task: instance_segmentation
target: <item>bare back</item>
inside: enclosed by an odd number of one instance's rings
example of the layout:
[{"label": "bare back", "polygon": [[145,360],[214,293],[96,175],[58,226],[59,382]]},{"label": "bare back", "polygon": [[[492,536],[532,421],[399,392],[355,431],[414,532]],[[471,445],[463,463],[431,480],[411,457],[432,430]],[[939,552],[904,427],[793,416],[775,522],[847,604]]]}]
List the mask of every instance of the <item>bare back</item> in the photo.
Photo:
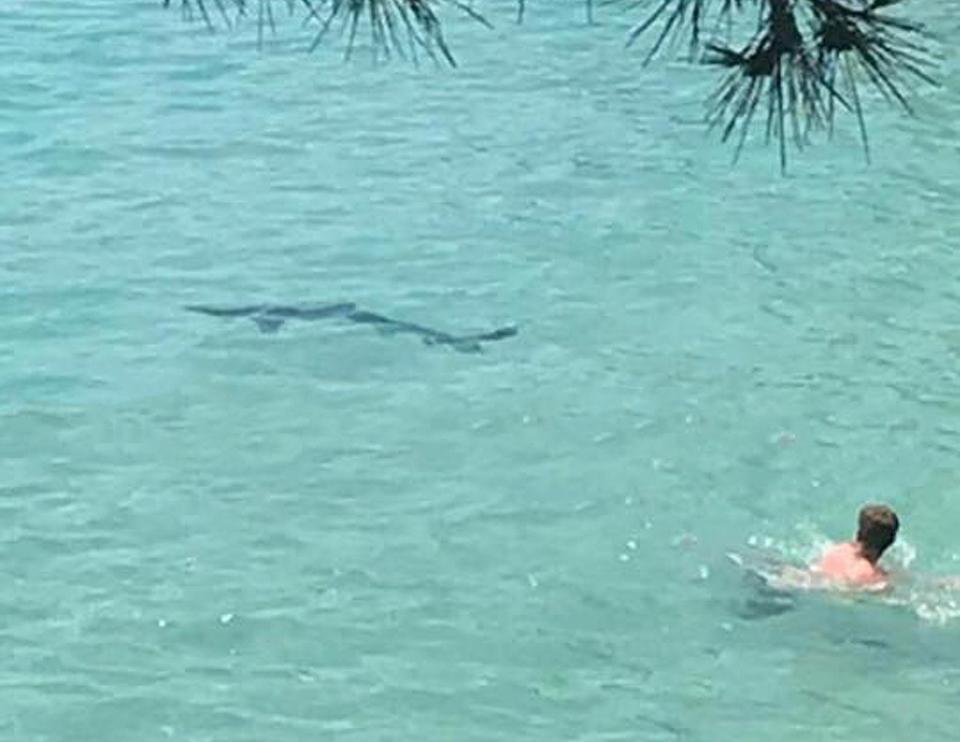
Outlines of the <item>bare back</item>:
[{"label": "bare back", "polygon": [[887,574],[883,569],[872,563],[861,554],[860,547],[855,543],[848,543],[832,545],[812,567],[812,571],[821,575],[832,581],[851,586],[874,588],[883,588],[887,582]]}]

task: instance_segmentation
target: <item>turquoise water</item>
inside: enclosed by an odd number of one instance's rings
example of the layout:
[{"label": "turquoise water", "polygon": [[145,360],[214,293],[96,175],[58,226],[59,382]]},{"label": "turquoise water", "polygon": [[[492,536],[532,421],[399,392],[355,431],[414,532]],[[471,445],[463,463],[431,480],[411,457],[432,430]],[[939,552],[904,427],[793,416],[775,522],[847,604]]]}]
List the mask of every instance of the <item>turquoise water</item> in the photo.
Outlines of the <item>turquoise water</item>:
[{"label": "turquoise water", "polygon": [[[0,11],[2,199],[0,203],[0,576],[0,740],[468,740],[951,740],[960,690],[960,595],[908,591],[887,602],[801,595],[781,611],[724,556],[760,547],[800,560],[826,539],[847,537],[863,500],[889,500],[903,517],[903,540],[893,559],[922,573],[959,574],[960,462],[960,86],[956,59],[941,60],[942,88],[918,92],[916,120],[869,101],[874,164],[864,164],[853,121],[793,162],[782,178],[774,150],[749,144],[739,164],[696,123],[711,77],[668,62],[643,69],[621,43],[629,16],[598,10],[600,26],[584,29],[579,3],[529,8],[527,25],[516,29],[504,4],[492,33],[452,19],[448,30],[460,70],[371,65],[364,53],[344,65],[335,46],[307,58],[294,20],[258,55],[254,29],[212,36],[149,3],[11,1]],[[339,320],[291,324],[269,335],[249,323],[188,314],[182,305],[352,301],[372,311],[459,334],[515,323],[521,333],[470,355]],[[942,1],[918,10],[945,36],[958,24]]]}]

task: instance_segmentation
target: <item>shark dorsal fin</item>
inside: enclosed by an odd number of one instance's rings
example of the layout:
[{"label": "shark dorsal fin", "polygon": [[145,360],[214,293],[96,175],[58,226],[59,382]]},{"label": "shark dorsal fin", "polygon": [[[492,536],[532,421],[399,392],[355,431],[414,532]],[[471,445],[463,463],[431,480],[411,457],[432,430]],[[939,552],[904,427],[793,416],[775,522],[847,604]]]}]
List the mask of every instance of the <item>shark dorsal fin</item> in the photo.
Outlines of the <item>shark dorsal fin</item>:
[{"label": "shark dorsal fin", "polygon": [[261,333],[268,334],[272,334],[277,332],[281,328],[284,323],[284,319],[280,318],[260,315],[261,316],[253,316],[251,319],[257,326]]}]

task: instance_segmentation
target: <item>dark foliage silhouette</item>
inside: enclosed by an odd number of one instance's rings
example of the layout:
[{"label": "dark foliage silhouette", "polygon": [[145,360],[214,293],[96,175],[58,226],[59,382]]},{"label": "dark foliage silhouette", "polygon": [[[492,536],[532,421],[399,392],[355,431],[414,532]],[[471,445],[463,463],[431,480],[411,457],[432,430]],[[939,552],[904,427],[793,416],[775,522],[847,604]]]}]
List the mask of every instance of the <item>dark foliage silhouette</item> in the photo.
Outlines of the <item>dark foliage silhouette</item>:
[{"label": "dark foliage silhouette", "polygon": [[[706,124],[719,131],[722,141],[734,140],[736,159],[758,117],[766,141],[777,140],[781,169],[786,169],[789,141],[801,150],[815,131],[833,132],[838,111],[847,111],[856,118],[865,155],[870,154],[861,87],[867,85],[910,114],[909,95],[915,83],[935,85],[930,36],[921,24],[892,13],[907,0],[609,0],[606,7],[618,6],[641,17],[627,36],[627,46],[649,39],[643,65],[681,46],[690,62],[719,70],[721,80],[707,102]],[[352,55],[360,33],[366,34],[375,60],[399,57],[417,63],[424,57],[455,67],[457,62],[442,29],[445,13],[460,13],[489,28],[490,22],[467,0],[163,0],[164,7],[178,6],[186,17],[201,19],[211,31],[240,24],[245,18],[254,21],[261,46],[266,32],[275,32],[279,15],[296,16],[310,32],[310,51],[336,33],[342,40],[345,57]],[[518,22],[530,11],[525,0],[517,0]],[[593,22],[593,1],[586,0],[587,20]]]}]

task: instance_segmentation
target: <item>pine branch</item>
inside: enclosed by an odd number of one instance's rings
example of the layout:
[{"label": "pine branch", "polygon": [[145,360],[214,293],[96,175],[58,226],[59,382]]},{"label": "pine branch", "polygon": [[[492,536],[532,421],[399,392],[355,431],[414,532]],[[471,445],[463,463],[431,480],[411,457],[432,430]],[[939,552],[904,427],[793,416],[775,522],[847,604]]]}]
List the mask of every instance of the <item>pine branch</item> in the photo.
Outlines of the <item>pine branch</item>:
[{"label": "pine branch", "polygon": [[[788,138],[800,149],[808,142],[810,133],[821,128],[833,132],[837,107],[848,109],[857,116],[863,148],[869,160],[869,143],[858,79],[865,79],[889,101],[912,113],[908,98],[913,83],[934,84],[928,36],[921,25],[885,14],[885,10],[901,0],[670,0],[655,0],[648,16],[629,33],[629,45],[658,25],[659,29],[644,64],[682,37],[687,37],[691,56],[706,64],[727,70],[717,89],[709,99],[707,119],[710,129],[719,129],[724,142],[736,137],[735,159],[739,157],[759,107],[766,108],[765,140],[778,139],[781,168],[786,170]],[[758,20],[745,43],[735,44],[733,38],[749,27],[750,10],[758,10]],[[708,32],[713,38],[703,41]],[[632,7],[645,3],[639,0]]]},{"label": "pine branch", "polygon": [[[736,140],[734,160],[740,155],[759,109],[765,109],[764,139],[778,141],[781,169],[786,170],[789,139],[801,150],[815,130],[833,134],[838,107],[855,114],[864,151],[869,161],[869,145],[861,87],[866,82],[889,102],[912,114],[909,98],[913,84],[935,84],[929,36],[920,24],[889,15],[888,10],[906,0],[624,0],[629,11],[646,5],[649,13],[628,33],[628,47],[646,36],[654,37],[643,63],[683,43],[690,59],[724,70],[720,83],[708,100],[707,122],[710,128],[719,130],[723,141]],[[459,13],[490,28],[489,22],[472,7],[471,0],[162,0],[163,7],[178,6],[185,17],[201,20],[212,32],[219,27],[233,28],[250,15],[256,17],[258,44],[262,46],[265,30],[275,31],[277,15],[303,13],[303,24],[313,29],[311,52],[336,31],[343,41],[345,59],[351,57],[361,33],[368,34],[374,60],[396,56],[418,63],[422,55],[440,64],[457,65],[443,32],[441,10]],[[526,9],[526,0],[517,0],[518,22]],[[593,0],[587,0],[588,19],[592,19]]]},{"label": "pine branch", "polygon": [[[256,11],[258,43],[261,47],[265,30],[276,31],[276,6],[286,10],[287,15],[294,15],[299,8],[304,12],[303,26],[313,25],[314,33],[309,49],[314,50],[336,29],[344,40],[344,57],[349,58],[353,53],[359,32],[364,29],[368,34],[375,59],[390,58],[393,54],[417,63],[422,53],[437,62],[456,66],[456,61],[445,39],[438,11],[440,7],[447,7],[491,28],[490,23],[478,12],[461,0],[178,0],[182,13],[188,19],[200,18],[212,33],[220,26],[233,28]],[[177,0],[163,0],[164,8],[176,4]]]}]

